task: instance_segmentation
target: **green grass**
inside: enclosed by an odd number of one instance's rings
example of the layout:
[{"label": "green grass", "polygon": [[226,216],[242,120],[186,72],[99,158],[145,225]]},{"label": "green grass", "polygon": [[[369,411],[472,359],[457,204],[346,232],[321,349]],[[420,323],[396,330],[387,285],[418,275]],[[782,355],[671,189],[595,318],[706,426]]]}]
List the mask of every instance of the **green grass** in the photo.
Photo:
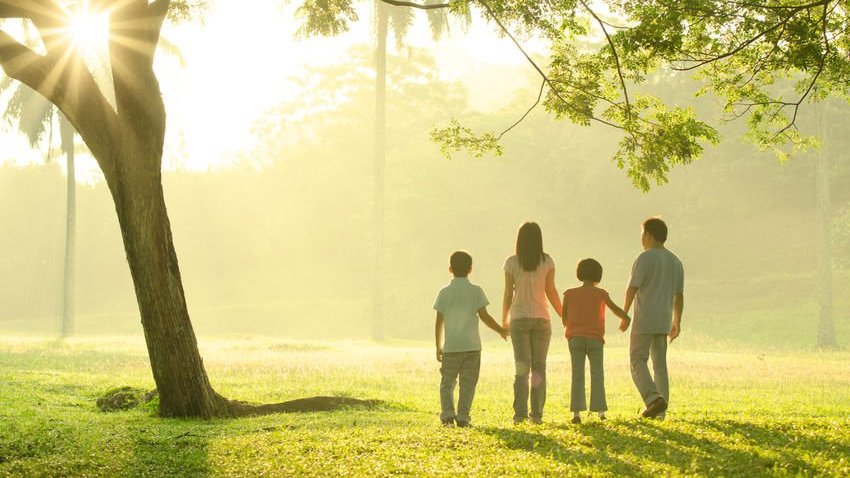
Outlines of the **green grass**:
[{"label": "green grass", "polygon": [[214,387],[228,397],[257,402],[272,402],[314,395],[341,395],[384,400],[389,404],[378,409],[280,415],[234,420],[180,420],[155,418],[149,408],[110,413],[98,412],[94,402],[102,392],[119,385],[153,388],[141,338],[74,339],[63,343],[30,338],[0,338],[0,476],[377,476],[400,475],[435,476],[850,476],[850,352],[778,352],[696,349],[685,338],[671,346],[672,404],[666,422],[636,420],[640,401],[627,373],[625,340],[620,335],[606,345],[606,369],[610,420],[604,423],[590,417],[580,426],[568,424],[568,356],[563,340],[554,339],[549,362],[549,393],[543,425],[512,425],[512,361],[508,343],[485,342],[481,377],[473,410],[473,429],[442,428],[438,423],[438,372],[432,349],[424,344],[399,343],[387,345],[353,342],[299,342],[259,338],[202,340],[201,349]]}]

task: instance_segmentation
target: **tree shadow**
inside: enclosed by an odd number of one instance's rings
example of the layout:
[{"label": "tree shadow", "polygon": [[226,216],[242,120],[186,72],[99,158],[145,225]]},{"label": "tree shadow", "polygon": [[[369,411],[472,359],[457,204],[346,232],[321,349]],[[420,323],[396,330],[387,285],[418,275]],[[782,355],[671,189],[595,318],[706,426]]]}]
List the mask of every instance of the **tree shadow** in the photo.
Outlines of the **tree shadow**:
[{"label": "tree shadow", "polygon": [[[209,461],[209,444],[208,433],[202,428],[197,427],[199,422],[195,421],[174,420],[175,427],[167,427],[169,434],[157,433],[146,434],[144,429],[134,433],[136,439],[132,446],[132,458],[120,474],[127,477],[153,476],[207,477],[213,474]],[[188,424],[190,429],[182,432],[176,431]]]}]

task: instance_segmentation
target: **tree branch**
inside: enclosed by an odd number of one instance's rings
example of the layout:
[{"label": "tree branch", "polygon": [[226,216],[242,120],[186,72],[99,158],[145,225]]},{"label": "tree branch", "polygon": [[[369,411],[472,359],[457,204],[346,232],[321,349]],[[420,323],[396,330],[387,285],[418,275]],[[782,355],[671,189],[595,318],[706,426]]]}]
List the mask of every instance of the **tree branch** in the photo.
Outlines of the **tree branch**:
[{"label": "tree branch", "polygon": [[593,17],[597,21],[601,28],[611,49],[618,76],[620,82],[626,105],[626,114],[627,122],[631,124],[631,107],[627,89],[624,78],[618,53],[612,39],[608,33],[604,23],[601,19],[588,5],[585,0],[579,0],[584,7]]},{"label": "tree branch", "polygon": [[423,10],[427,10],[449,8],[450,5],[448,3],[440,4],[434,4],[426,5],[407,1],[393,0],[379,0],[382,2],[390,5],[404,7],[408,7]]},{"label": "tree branch", "polygon": [[48,51],[46,56],[37,54],[4,32],[0,30],[0,65],[9,77],[24,83],[59,108],[80,134],[96,157],[103,172],[108,173],[114,167],[109,161],[112,145],[110,132],[116,127],[117,117],[79,56],[68,45],[65,49]]},{"label": "tree branch", "polygon": [[533,105],[527,110],[525,114],[509,127],[500,133],[496,139],[499,140],[507,133],[522,122],[540,102],[546,82],[544,80],[541,84],[537,99]]},{"label": "tree branch", "polygon": [[[538,73],[549,87],[553,94],[566,105],[571,105],[571,103],[561,96],[554,84],[523,48],[515,37],[506,27],[496,15],[486,1],[482,0],[477,0],[485,9],[490,16],[499,27],[505,35],[509,37],[526,59]],[[619,129],[624,129],[623,127],[591,115],[590,118],[595,121]]]},{"label": "tree branch", "polygon": [[[722,54],[706,58],[699,61],[695,64],[687,67],[678,68],[674,67],[672,68],[677,71],[687,71],[697,69],[707,64],[716,62],[734,55],[746,48],[774,30],[784,25],[799,12],[812,7],[799,7],[792,10],[785,18],[742,43],[733,49]],[[819,2],[818,5],[825,3]]]}]

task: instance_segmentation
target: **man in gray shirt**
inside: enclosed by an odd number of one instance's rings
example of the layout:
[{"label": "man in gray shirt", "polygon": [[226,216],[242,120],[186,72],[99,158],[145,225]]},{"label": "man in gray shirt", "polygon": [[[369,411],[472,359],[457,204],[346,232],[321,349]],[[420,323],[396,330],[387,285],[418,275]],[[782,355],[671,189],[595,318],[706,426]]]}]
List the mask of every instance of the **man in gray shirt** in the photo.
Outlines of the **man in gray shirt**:
[{"label": "man in gray shirt", "polygon": [[[660,218],[650,218],[642,224],[642,243],[644,250],[635,260],[632,269],[623,309],[628,313],[633,302],[635,307],[630,338],[630,362],[632,378],[646,406],[642,413],[642,417],[651,418],[662,417],[669,403],[669,383],[666,359],[667,337],[671,343],[680,334],[681,320],[684,303],[683,293],[684,275],[682,264],[678,257],[663,246],[667,238],[667,226]],[[649,372],[648,361],[652,357],[653,375]]]}]

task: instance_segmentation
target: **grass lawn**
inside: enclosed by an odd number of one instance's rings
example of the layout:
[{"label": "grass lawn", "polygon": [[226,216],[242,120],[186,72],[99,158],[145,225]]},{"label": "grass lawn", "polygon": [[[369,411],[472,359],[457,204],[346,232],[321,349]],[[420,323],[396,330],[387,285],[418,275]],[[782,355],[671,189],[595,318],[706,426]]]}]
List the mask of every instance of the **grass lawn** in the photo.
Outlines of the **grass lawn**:
[{"label": "grass lawn", "polygon": [[640,401],[629,378],[625,340],[618,336],[605,347],[609,421],[586,418],[581,426],[568,424],[569,359],[564,340],[554,338],[549,361],[549,390],[543,425],[512,425],[512,361],[509,343],[486,342],[471,429],[445,428],[439,424],[438,373],[432,347],[422,343],[302,342],[252,337],[202,340],[200,346],[212,383],[224,396],[256,402],[273,402],[316,395],[341,395],[386,401],[379,409],[279,415],[233,420],[183,420],[155,418],[150,407],[124,412],[100,413],[94,400],[106,390],[121,385],[154,388],[142,338],[79,338],[60,343],[36,338],[0,337],[0,476],[376,476],[399,475],[436,476],[850,476],[850,352],[794,352],[699,348],[684,337],[670,348],[672,404],[666,421],[637,420]]}]

